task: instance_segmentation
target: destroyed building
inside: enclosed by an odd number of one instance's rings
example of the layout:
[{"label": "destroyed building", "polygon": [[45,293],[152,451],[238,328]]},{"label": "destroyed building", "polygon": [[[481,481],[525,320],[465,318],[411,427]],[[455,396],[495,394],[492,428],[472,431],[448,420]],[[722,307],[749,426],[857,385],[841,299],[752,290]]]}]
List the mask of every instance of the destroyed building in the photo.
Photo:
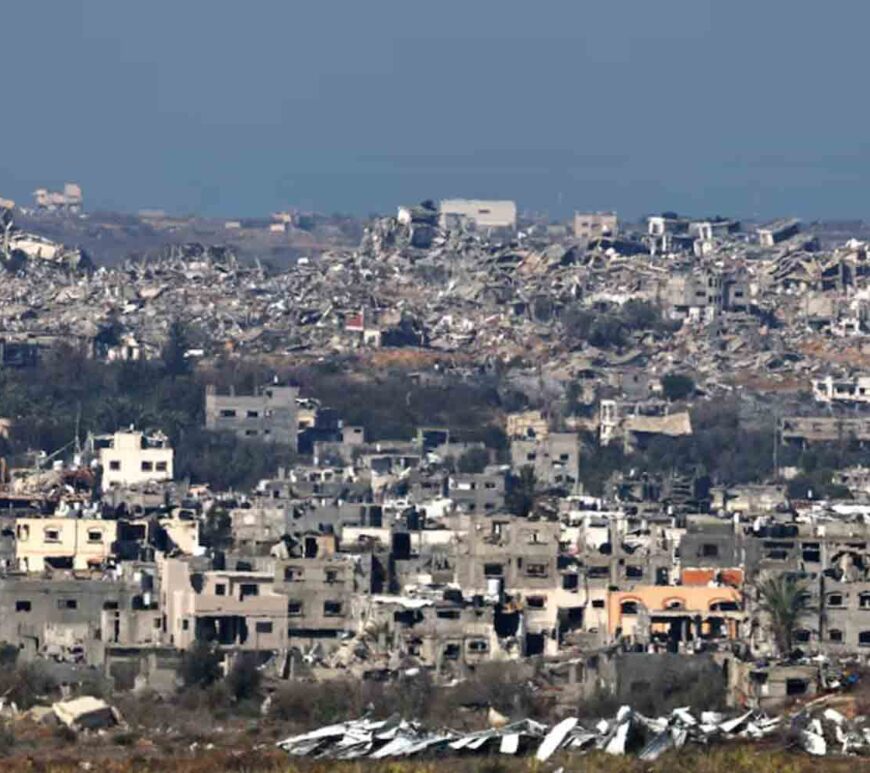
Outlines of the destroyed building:
[{"label": "destroyed building", "polygon": [[244,439],[252,439],[289,445],[293,449],[297,448],[297,437],[299,426],[297,410],[298,387],[282,386],[276,384],[260,388],[254,395],[219,394],[213,386],[207,389],[205,397],[205,413],[206,427],[210,430],[231,432]]}]

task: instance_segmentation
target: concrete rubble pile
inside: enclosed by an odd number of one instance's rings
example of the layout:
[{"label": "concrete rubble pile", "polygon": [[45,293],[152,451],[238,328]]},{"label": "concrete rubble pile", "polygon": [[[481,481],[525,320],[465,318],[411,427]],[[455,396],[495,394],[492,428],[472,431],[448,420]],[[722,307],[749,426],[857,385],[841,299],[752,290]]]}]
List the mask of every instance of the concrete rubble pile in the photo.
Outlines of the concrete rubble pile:
[{"label": "concrete rubble pile", "polygon": [[428,730],[419,724],[394,717],[386,720],[363,719],[330,725],[280,741],[277,745],[291,756],[324,759],[380,759],[430,755],[486,754],[533,755],[540,762],[545,762],[558,752],[583,753],[598,751],[613,755],[631,754],[645,761],[653,761],[669,750],[677,750],[689,745],[703,746],[723,742],[756,742],[774,735],[784,736],[808,753],[817,756],[830,754],[870,756],[870,720],[862,716],[851,720],[832,708],[816,711],[803,710],[791,716],[770,716],[756,709],[727,718],[721,712],[705,711],[696,716],[686,708],[675,709],[669,716],[647,717],[625,705],[610,720],[604,719],[592,724],[571,716],[551,727],[529,719],[475,732],[460,732],[448,729]]},{"label": "concrete rubble pile", "polygon": [[[699,256],[655,235],[630,233],[617,240],[552,240],[532,229],[499,235],[439,225],[436,211],[424,205],[414,209],[408,222],[383,217],[370,223],[357,250],[344,249],[304,258],[286,272],[239,262],[230,249],[193,243],[166,247],[157,257],[93,271],[73,270],[64,262],[31,260],[0,282],[0,336],[62,338],[128,348],[124,358],[157,357],[175,318],[193,327],[203,356],[224,352],[334,354],[381,346],[424,347],[489,361],[509,362],[517,358],[564,378],[592,367],[646,366],[651,373],[665,373],[678,362],[706,392],[730,391],[751,373],[777,385],[825,368],[837,347],[846,346],[864,324],[869,306],[861,288],[866,275],[866,244],[854,240],[824,253],[810,237],[800,234],[768,248],[755,243],[744,233],[731,233],[709,240]],[[629,301],[647,301],[681,329],[674,333],[627,329],[618,352],[567,335],[576,309],[604,313],[617,311]]]}]

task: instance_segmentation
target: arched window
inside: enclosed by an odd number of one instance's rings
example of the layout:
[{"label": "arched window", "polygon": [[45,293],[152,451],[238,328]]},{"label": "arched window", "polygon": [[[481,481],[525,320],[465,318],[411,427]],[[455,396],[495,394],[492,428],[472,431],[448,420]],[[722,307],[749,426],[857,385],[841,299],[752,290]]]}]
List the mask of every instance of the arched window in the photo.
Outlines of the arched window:
[{"label": "arched window", "polygon": [[620,609],[621,615],[634,615],[638,614],[639,609],[639,605],[638,601],[634,600],[624,600],[621,604]]}]

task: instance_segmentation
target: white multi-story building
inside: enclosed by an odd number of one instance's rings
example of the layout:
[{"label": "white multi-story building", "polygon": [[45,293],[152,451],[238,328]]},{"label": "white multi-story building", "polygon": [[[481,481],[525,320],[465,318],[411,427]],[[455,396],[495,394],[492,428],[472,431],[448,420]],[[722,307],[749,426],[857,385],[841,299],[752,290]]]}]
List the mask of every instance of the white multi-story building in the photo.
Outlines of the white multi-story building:
[{"label": "white multi-story building", "polygon": [[93,438],[94,447],[98,452],[98,459],[103,471],[103,488],[136,484],[151,481],[172,480],[174,453],[168,440],[164,434],[147,435],[138,431],[131,430],[117,432],[113,435]]},{"label": "white multi-story building", "polygon": [[842,402],[861,403],[870,403],[870,375],[859,375],[848,378],[836,379],[831,376],[813,380],[813,394],[816,401],[826,403]]}]

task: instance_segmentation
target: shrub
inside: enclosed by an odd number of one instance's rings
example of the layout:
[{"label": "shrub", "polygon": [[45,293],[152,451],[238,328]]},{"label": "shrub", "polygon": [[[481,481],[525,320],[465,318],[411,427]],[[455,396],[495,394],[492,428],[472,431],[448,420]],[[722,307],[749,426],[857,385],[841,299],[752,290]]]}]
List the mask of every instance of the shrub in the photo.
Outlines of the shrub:
[{"label": "shrub", "polygon": [[259,694],[262,678],[257,666],[256,657],[247,653],[243,653],[236,658],[226,680],[226,685],[232,698],[236,701],[248,700],[257,697]]},{"label": "shrub", "polygon": [[457,463],[457,470],[461,473],[482,473],[489,461],[489,455],[485,448],[471,448],[460,456]]},{"label": "shrub", "polygon": [[661,380],[664,396],[669,400],[674,401],[684,399],[692,395],[695,390],[695,384],[692,378],[684,374],[676,373],[665,375]]},{"label": "shrub", "polygon": [[222,657],[215,647],[206,642],[196,641],[192,647],[183,654],[179,669],[179,675],[186,687],[209,687],[221,678],[222,674],[221,665]]}]

